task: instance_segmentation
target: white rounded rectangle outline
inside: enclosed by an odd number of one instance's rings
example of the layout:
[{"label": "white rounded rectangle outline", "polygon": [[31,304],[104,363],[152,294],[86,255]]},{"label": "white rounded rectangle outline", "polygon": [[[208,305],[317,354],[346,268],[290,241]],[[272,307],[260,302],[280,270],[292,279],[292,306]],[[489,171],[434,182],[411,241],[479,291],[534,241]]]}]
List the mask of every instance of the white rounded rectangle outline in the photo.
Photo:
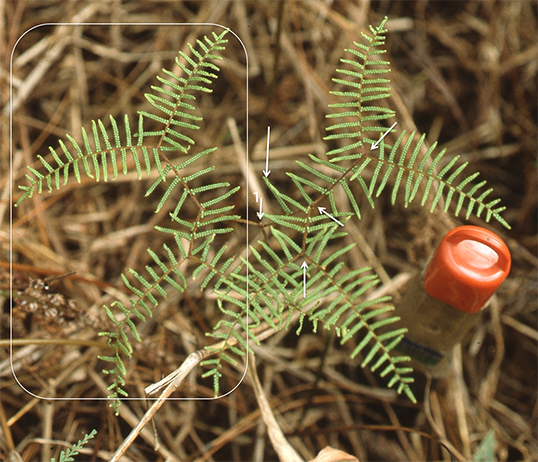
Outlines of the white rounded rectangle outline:
[{"label": "white rounded rectangle outline", "polygon": [[[10,132],[10,162],[9,181],[11,186],[10,191],[10,209],[9,213],[10,231],[9,253],[10,265],[9,271],[10,277],[10,293],[13,292],[13,193],[13,110],[19,107],[22,97],[17,98],[14,103],[13,92],[13,62],[16,46],[27,34],[40,27],[51,26],[110,26],[114,25],[129,26],[141,25],[156,26],[211,26],[220,28],[228,31],[238,40],[244,50],[246,71],[245,84],[245,145],[244,149],[246,158],[246,197],[245,206],[246,220],[245,229],[246,233],[245,240],[246,261],[249,261],[249,249],[248,245],[249,239],[248,223],[249,217],[248,205],[249,189],[249,157],[248,153],[249,139],[249,58],[245,44],[235,32],[228,27],[215,23],[186,23],[150,22],[146,23],[128,22],[124,23],[108,22],[82,22],[60,23],[45,23],[34,26],[23,33],[14,44],[10,59],[10,98],[9,102]],[[37,395],[26,389],[18,378],[13,366],[13,331],[12,326],[13,304],[10,303],[10,335],[9,342],[10,350],[9,354],[11,371],[15,380],[24,391],[35,398],[62,401],[108,401],[119,400],[123,401],[136,400],[145,400],[158,401],[162,399],[158,397],[120,397],[116,398],[104,397],[100,398],[78,397],[49,397]],[[196,360],[194,353],[187,356],[179,368],[160,381],[146,388],[147,394],[154,393],[162,388],[172,386],[178,376],[185,378],[203,358]],[[214,397],[166,397],[167,400],[212,400],[221,398],[233,392],[244,380],[247,371],[249,354],[247,349],[245,353],[245,369],[241,378],[237,384],[225,394]],[[246,282],[247,306],[249,294],[249,268],[246,264]],[[249,329],[249,317],[247,309],[246,314],[246,325]],[[248,329],[245,342],[249,344]]]}]

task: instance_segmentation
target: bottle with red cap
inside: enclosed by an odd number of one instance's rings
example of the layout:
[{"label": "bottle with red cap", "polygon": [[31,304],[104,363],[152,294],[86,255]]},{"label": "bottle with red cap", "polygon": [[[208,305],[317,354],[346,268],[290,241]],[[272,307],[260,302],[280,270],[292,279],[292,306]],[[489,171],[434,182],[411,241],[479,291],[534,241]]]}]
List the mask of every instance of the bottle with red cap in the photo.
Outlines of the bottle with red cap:
[{"label": "bottle with red cap", "polygon": [[454,346],[462,341],[465,336],[481,317],[480,310],[486,306],[488,301],[509,273],[511,262],[510,253],[505,243],[495,234],[483,228],[475,226],[461,226],[452,230],[445,236],[423,272],[411,280],[401,301],[394,312],[408,329],[406,336],[397,347],[399,351],[412,357],[416,367],[428,369],[434,378],[441,378],[448,373],[451,354]]}]

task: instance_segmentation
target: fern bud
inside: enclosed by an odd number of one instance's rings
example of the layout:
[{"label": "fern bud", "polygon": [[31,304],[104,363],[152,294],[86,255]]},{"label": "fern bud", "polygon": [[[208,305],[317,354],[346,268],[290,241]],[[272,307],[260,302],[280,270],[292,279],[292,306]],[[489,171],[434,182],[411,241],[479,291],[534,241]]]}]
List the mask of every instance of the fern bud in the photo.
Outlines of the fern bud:
[{"label": "fern bud", "polygon": [[505,243],[495,234],[483,228],[472,226],[462,226],[454,229],[445,236],[423,272],[412,279],[401,302],[396,308],[394,314],[400,317],[408,332],[397,348],[412,357],[419,369],[427,368],[436,379],[448,375],[451,354],[455,345],[461,342],[470,330],[481,318],[481,309],[487,306],[488,301],[506,277],[510,269],[511,260],[509,251]]}]

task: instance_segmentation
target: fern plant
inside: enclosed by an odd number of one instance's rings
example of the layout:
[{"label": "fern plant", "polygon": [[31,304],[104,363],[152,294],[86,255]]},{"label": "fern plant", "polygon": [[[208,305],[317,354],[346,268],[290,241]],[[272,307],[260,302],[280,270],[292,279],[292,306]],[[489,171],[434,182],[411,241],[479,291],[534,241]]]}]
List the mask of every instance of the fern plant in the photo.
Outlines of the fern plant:
[{"label": "fern plant", "polygon": [[[330,107],[337,110],[326,117],[337,122],[328,127],[327,142],[341,144],[327,152],[327,159],[310,155],[310,163],[299,161],[303,174],[287,173],[295,189],[287,194],[265,177],[267,190],[279,205],[282,213],[264,214],[261,226],[268,231],[263,239],[250,245],[244,256],[237,256],[227,242],[244,219],[233,213],[234,199],[240,188],[214,180],[214,167],[206,164],[216,147],[191,154],[194,141],[187,133],[200,127],[201,117],[194,114],[198,94],[209,91],[220,70],[216,65],[225,46],[226,31],[198,41],[175,60],[181,74],[166,70],[146,97],[154,111],[140,111],[135,128],[126,114],[123,128],[110,116],[111,137],[102,121],[92,122],[91,134],[82,130],[83,146],[67,135],[71,148],[61,141],[59,152],[50,147],[50,159],[38,155],[44,172],[29,168],[28,186],[20,186],[23,192],[16,206],[37,192],[62,188],[73,175],[80,182],[82,174],[105,182],[133,170],[141,177],[155,169],[159,174],[145,195],[160,194],[155,212],[168,208],[170,224],[155,229],[170,236],[174,245],[164,244],[161,249],[147,249],[154,264],[146,267],[146,275],[129,268],[130,277],[121,276],[133,295],[128,305],[118,301],[104,308],[115,329],[98,334],[107,338],[113,354],[99,357],[111,365],[104,372],[112,377],[109,391],[117,413],[121,397],[126,396],[127,361],[133,354],[132,337],[142,342],[137,325],[152,315],[160,300],[175,291],[183,294],[188,284],[185,266],[202,289],[214,292],[221,318],[207,335],[217,342],[206,347],[211,356],[201,363],[206,369],[202,376],[212,378],[215,396],[219,396],[223,365],[235,365],[250,350],[249,342],[260,343],[258,333],[263,326],[277,331],[295,325],[299,335],[306,320],[336,332],[342,344],[355,340],[351,357],[362,355],[361,365],[390,378],[387,385],[415,400],[409,385],[413,380],[407,357],[392,354],[406,330],[391,313],[390,296],[370,300],[366,295],[380,281],[370,268],[349,268],[345,262],[353,245],[338,246],[345,233],[345,223],[354,215],[361,216],[354,190],[357,184],[373,208],[374,200],[392,182],[392,203],[403,188],[405,206],[418,197],[433,210],[444,200],[444,212],[453,206],[456,217],[464,209],[467,216],[485,214],[486,222],[493,218],[508,228],[497,200],[486,199],[492,189],[483,190],[485,182],[471,185],[478,173],[459,179],[468,164],[457,165],[457,156],[439,171],[435,168],[446,152],[435,153],[435,143],[423,153],[424,138],[402,131],[392,145],[382,140],[377,151],[370,148],[376,137],[387,132],[382,122],[397,115],[380,104],[390,96],[388,61],[378,59],[384,52],[386,18],[350,50],[351,58],[341,61],[352,68],[337,70],[346,78],[333,80],[347,90],[332,92],[342,101]],[[335,192],[341,187],[351,203],[351,210],[343,210],[344,204],[337,204]],[[329,203],[331,219],[320,212],[320,205]],[[369,181],[362,176],[370,163],[374,170]],[[180,161],[171,161],[171,154],[182,156]],[[161,128],[148,130],[148,121]],[[259,222],[250,221],[247,214],[247,224],[260,226]]]}]

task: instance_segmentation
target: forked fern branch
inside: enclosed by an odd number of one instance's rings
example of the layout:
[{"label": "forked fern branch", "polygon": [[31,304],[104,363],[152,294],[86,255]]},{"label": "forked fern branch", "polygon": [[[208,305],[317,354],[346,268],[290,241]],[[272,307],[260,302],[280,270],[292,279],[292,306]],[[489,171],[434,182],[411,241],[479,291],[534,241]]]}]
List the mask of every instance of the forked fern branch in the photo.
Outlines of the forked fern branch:
[{"label": "forked fern branch", "polygon": [[[486,222],[493,218],[506,227],[511,228],[500,214],[506,207],[498,205],[501,199],[487,199],[493,189],[485,189],[486,181],[471,184],[480,174],[463,175],[468,163],[458,165],[459,156],[453,157],[439,172],[437,166],[446,154],[446,149],[435,154],[436,141],[427,150],[424,146],[425,134],[415,142],[415,131],[404,141],[405,131],[401,132],[393,146],[381,141],[378,151],[370,148],[377,140],[366,136],[367,132],[381,134],[388,130],[379,122],[396,116],[395,112],[373,102],[390,98],[390,79],[377,77],[390,71],[388,61],[377,59],[384,52],[386,17],[377,28],[370,26],[371,35],[362,33],[365,43],[354,42],[356,49],[346,49],[354,59],[341,59],[353,69],[337,69],[346,79],[336,78],[332,79],[340,85],[348,87],[347,91],[331,91],[344,101],[328,105],[341,110],[327,115],[328,119],[341,120],[327,127],[329,134],[323,139],[344,144],[327,152],[328,161],[309,155],[318,167],[297,163],[315,178],[311,180],[304,176],[290,174],[307,202],[313,204],[322,200],[319,195],[313,196],[303,189],[307,185],[323,197],[327,195],[336,214],[338,208],[334,204],[333,190],[339,185],[344,190],[357,217],[361,217],[359,205],[350,185],[357,182],[373,208],[372,198],[380,195],[389,183],[393,181],[391,200],[394,205],[400,191],[404,189],[404,202],[406,207],[416,198],[421,198],[419,203],[423,206],[431,202],[430,212],[444,202],[443,211],[447,212],[453,204],[455,217],[464,211],[466,220],[474,213],[478,218],[483,215]],[[362,175],[369,166],[374,168],[369,185]],[[279,201],[290,201],[278,194]],[[390,150],[386,158],[385,150]]]},{"label": "forked fern branch", "polygon": [[[300,323],[297,333],[301,331],[304,319],[308,319],[316,325],[321,322],[328,329],[334,328],[344,344],[357,335],[361,329],[366,332],[362,340],[352,353],[353,358],[371,344],[370,348],[361,365],[366,366],[377,356],[371,369],[376,370],[386,363],[381,376],[392,374],[390,385],[398,384],[397,393],[405,392],[414,402],[414,396],[408,384],[414,380],[409,375],[413,368],[398,365],[410,359],[403,356],[396,357],[388,354],[402,339],[405,329],[395,329],[381,333],[376,331],[398,321],[398,316],[375,322],[368,321],[393,309],[389,306],[377,307],[391,298],[386,297],[358,302],[359,298],[380,281],[368,268],[348,271],[342,261],[354,245],[349,245],[334,252],[327,252],[327,245],[346,234],[338,231],[338,226],[328,224],[309,226],[305,217],[302,230],[306,237],[304,249],[283,232],[274,227],[270,228],[272,236],[277,244],[271,246],[260,240],[261,252],[251,246],[252,262],[244,262],[249,271],[248,285],[249,293],[245,290],[248,278],[238,270],[231,274],[232,278],[220,279],[225,289],[219,292],[218,304],[225,318],[218,322],[211,336],[222,341],[218,348],[208,347],[217,357],[204,360],[201,364],[211,368],[202,376],[213,377],[216,396],[218,392],[222,366],[225,362],[236,366],[237,362],[226,350],[242,357],[248,349],[247,337],[258,345],[258,339],[252,332],[263,323],[275,330],[287,328],[295,312],[299,315]],[[307,266],[307,284],[303,287],[303,261]],[[301,226],[295,222],[291,229]]]},{"label": "forked fern branch", "polygon": [[[220,56],[215,53],[224,49],[226,29],[219,35],[213,33],[213,41],[204,36],[204,41],[197,40],[200,51],[189,45],[193,58],[180,51],[185,63],[176,58],[176,62],[186,76],[181,77],[170,71],[163,70],[168,78],[156,77],[163,84],[172,89],[152,85],[155,94],[146,94],[146,98],[155,109],[163,113],[165,117],[144,111],[139,111],[137,131],[134,135],[128,115],[124,115],[124,128],[120,130],[114,117],[108,116],[113,136],[109,136],[103,120],[92,121],[90,134],[82,127],[83,147],[69,134],[65,136],[71,145],[70,149],[61,139],[59,152],[49,146],[51,159],[38,155],[43,172],[28,166],[29,173],[25,175],[30,185],[18,185],[23,192],[15,205],[20,205],[26,198],[31,198],[36,190],[41,195],[45,186],[50,193],[55,188],[59,190],[66,185],[72,176],[80,183],[82,173],[96,181],[108,181],[111,172],[111,180],[115,180],[120,170],[125,176],[134,168],[140,180],[142,176],[142,166],[148,176],[154,166],[159,173],[161,180],[165,180],[164,164],[168,164],[168,168],[172,167],[164,152],[171,151],[178,151],[186,154],[194,142],[191,138],[175,128],[198,130],[201,117],[192,114],[196,107],[184,100],[192,101],[196,99],[196,92],[211,93],[209,86],[219,69],[211,60],[221,60]],[[145,117],[163,125],[162,130],[150,131],[145,129]],[[132,165],[128,162],[131,157]]]},{"label": "forked fern branch", "polygon": [[[116,330],[98,333],[108,339],[108,344],[114,351],[114,355],[100,356],[102,360],[113,364],[103,371],[113,377],[110,387],[113,407],[118,411],[121,397],[128,395],[125,389],[127,370],[124,361],[132,356],[133,350],[130,336],[141,342],[136,322],[144,322],[168,291],[175,290],[182,294],[188,284],[179,268],[185,260],[193,259],[199,262],[196,274],[205,269],[211,269],[201,284],[204,288],[219,271],[226,271],[233,261],[229,259],[221,260],[225,247],[210,258],[209,251],[215,235],[232,232],[232,228],[219,224],[239,219],[237,215],[230,215],[233,205],[219,205],[238,191],[239,187],[229,189],[229,182],[212,183],[206,180],[202,186],[190,184],[200,181],[201,176],[211,172],[213,168],[198,169],[192,174],[187,175],[183,173],[187,167],[202,160],[217,148],[209,149],[189,157],[177,164],[172,164],[166,153],[170,151],[187,154],[194,141],[185,131],[198,129],[202,118],[194,113],[196,94],[212,92],[210,86],[220,69],[212,62],[222,58],[216,54],[224,49],[226,29],[219,35],[213,33],[213,39],[197,40],[198,49],[188,44],[192,57],[180,51],[182,61],[177,57],[176,63],[182,72],[182,76],[164,69],[165,77],[156,77],[162,86],[152,86],[153,92],[145,95],[157,113],[139,111],[137,132],[133,135],[128,116],[124,117],[125,127],[120,129],[115,119],[110,117],[112,133],[110,137],[102,120],[93,121],[90,135],[82,128],[82,146],[69,134],[70,148],[60,139],[60,153],[49,147],[52,161],[38,155],[45,173],[29,167],[30,173],[26,175],[30,185],[21,187],[24,192],[16,205],[33,196],[34,190],[41,194],[44,187],[60,189],[67,184],[71,175],[80,183],[82,174],[97,181],[116,180],[120,171],[125,175],[134,168],[140,180],[143,170],[149,175],[154,167],[160,173],[145,195],[155,193],[170,173],[174,175],[166,188],[157,207],[158,212],[179,190],[181,196],[170,215],[177,228],[158,228],[173,234],[178,250],[176,254],[168,245],[163,245],[165,261],[155,251],[148,249],[153,265],[146,266],[147,277],[131,269],[132,282],[122,274],[123,282],[134,295],[128,307],[118,300],[103,308]],[[199,210],[199,216],[191,221],[180,218],[181,209],[187,199],[193,201]],[[147,118],[163,127],[159,130],[147,130]],[[204,202],[198,199],[208,190],[214,196]],[[183,239],[190,243],[186,248]]]},{"label": "forked fern branch", "polygon": [[[354,286],[340,284],[347,276],[338,281],[323,270],[316,274],[308,274],[312,300],[324,300],[335,291],[339,292],[336,301],[303,312],[307,297],[302,302],[296,300],[301,272],[297,259],[301,258],[312,262],[313,242],[320,243],[328,229],[325,219],[316,214],[317,204],[327,197],[331,206],[332,217],[345,218],[349,214],[338,209],[334,194],[335,188],[341,186],[350,201],[354,212],[360,219],[360,210],[351,186],[354,182],[358,183],[373,207],[373,196],[379,196],[389,183],[393,181],[391,200],[394,204],[403,184],[406,207],[419,196],[423,207],[431,200],[430,211],[444,200],[444,212],[448,210],[453,200],[457,199],[455,216],[465,209],[467,219],[474,212],[479,218],[484,211],[486,222],[492,217],[505,226],[510,227],[500,215],[504,208],[497,206],[499,199],[485,201],[491,190],[480,191],[486,182],[470,185],[478,173],[459,179],[467,164],[456,166],[458,156],[454,157],[438,173],[436,167],[445,154],[444,150],[432,157],[436,147],[436,142],[420,156],[425,137],[421,136],[416,143],[413,132],[404,143],[405,131],[401,133],[393,146],[383,142],[375,153],[369,146],[375,141],[365,136],[366,132],[383,133],[388,130],[379,123],[396,115],[393,111],[373,103],[390,97],[389,80],[378,76],[389,72],[388,62],[374,58],[383,53],[386,17],[377,28],[369,27],[372,35],[362,34],[367,44],[355,43],[358,49],[348,50],[355,58],[341,60],[347,64],[353,66],[354,70],[338,70],[352,79],[334,79],[337,83],[350,87],[351,91],[337,91],[333,93],[347,100],[330,106],[347,110],[328,115],[329,119],[345,119],[327,128],[330,133],[325,140],[345,141],[344,146],[328,151],[329,161],[310,155],[313,165],[297,162],[309,176],[292,173],[288,173],[302,199],[295,199],[276,188],[266,177],[264,181],[284,211],[286,215],[265,215],[266,219],[302,235],[302,246],[283,240],[280,235],[278,252],[261,243],[265,256],[251,248],[259,270],[249,262],[253,292],[243,290],[240,294],[244,302],[238,303],[234,297],[222,297],[240,310],[233,311],[220,305],[222,313],[236,320],[218,323],[228,328],[228,334],[219,334],[217,338],[226,339],[238,324],[244,327],[245,323],[241,316],[250,315],[257,326],[261,319],[277,330],[282,325],[282,313],[300,309],[303,318],[307,315],[313,322],[324,321],[327,327],[334,326],[343,336],[343,344],[364,328],[366,333],[352,355],[357,355],[372,341],[362,365],[368,366],[378,352],[383,352],[371,368],[375,370],[388,362],[381,374],[395,373],[389,384],[399,383],[398,392],[405,390],[412,397],[408,384],[412,379],[403,376],[412,369],[395,365],[408,359],[387,354],[403,339],[405,329],[385,329],[378,335],[376,329],[386,327],[398,318],[384,317],[391,307],[383,307],[363,312],[365,306],[348,295]],[[217,381],[221,359],[213,359],[205,362],[214,366],[210,373]],[[369,165],[375,167],[369,182],[365,180],[362,174]],[[343,257],[343,251],[334,253],[332,258]],[[360,288],[354,295],[363,295],[364,291]],[[278,253],[283,253],[288,260],[280,259]],[[328,287],[328,293],[323,292],[323,287]],[[251,311],[248,299],[255,309]],[[356,274],[351,270],[349,278]],[[444,189],[448,194],[443,198]],[[386,158],[385,150],[390,150]]]}]

